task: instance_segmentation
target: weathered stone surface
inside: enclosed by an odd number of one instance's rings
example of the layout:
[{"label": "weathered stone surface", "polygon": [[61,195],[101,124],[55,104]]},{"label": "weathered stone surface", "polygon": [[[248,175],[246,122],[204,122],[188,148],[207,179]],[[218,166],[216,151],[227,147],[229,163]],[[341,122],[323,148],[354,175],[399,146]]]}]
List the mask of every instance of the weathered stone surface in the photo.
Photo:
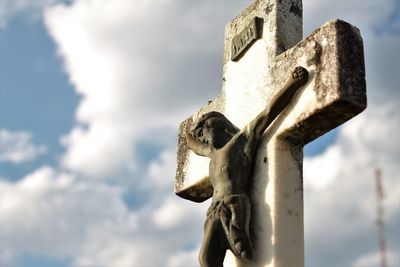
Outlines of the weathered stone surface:
[{"label": "weathered stone surface", "polygon": [[[312,90],[306,93],[308,97],[303,105],[313,107],[312,111],[301,109],[294,125],[283,134],[284,137],[300,144],[304,145],[356,115],[366,108],[365,70],[363,58],[363,49],[362,40],[358,29],[341,20],[333,20],[320,27],[304,40],[294,47],[270,60],[270,66],[271,76],[255,78],[260,83],[268,79],[273,86],[261,88],[265,92],[254,92],[253,98],[249,94],[256,90],[249,89],[245,95],[235,92],[231,95],[232,90],[242,90],[233,84],[233,89],[224,87],[220,96],[214,101],[202,109],[194,116],[194,120],[202,114],[214,110],[226,114],[239,127],[243,127],[268,101],[274,94],[276,89],[280,88],[291,68],[298,65],[306,67],[310,72],[310,82]],[[207,170],[209,159],[196,156],[186,149],[184,142],[180,141],[178,147],[178,164],[176,180],[176,193],[180,196],[198,202],[204,201],[212,195],[211,184],[207,181],[208,177]],[[225,66],[225,76],[231,77],[227,69],[228,61]],[[242,77],[247,75],[248,71],[243,74],[235,73],[234,75]],[[186,125],[191,124],[191,118],[181,124]],[[205,191],[192,189],[200,186],[204,187]],[[179,140],[185,139],[182,131],[180,131]],[[233,110],[242,110],[248,110],[239,114]],[[225,100],[227,93],[231,101]],[[191,160],[198,163],[190,165]],[[267,76],[267,70],[262,76]],[[261,87],[255,84],[255,89]],[[193,174],[196,178],[189,177]],[[196,192],[202,192],[199,196]]]},{"label": "weathered stone surface", "polygon": [[297,109],[289,114],[296,123],[292,125],[287,129],[276,129],[284,134],[280,136],[286,138],[292,142],[304,145],[355,116],[366,108],[366,94],[365,71],[363,56],[363,45],[359,30],[353,26],[341,20],[333,20],[328,22],[315,31],[308,37],[293,48],[278,56],[275,64],[272,68],[273,75],[280,83],[284,82],[286,72],[290,70],[296,64],[306,66],[308,70],[312,70],[309,86],[313,90],[305,91],[296,104]]}]

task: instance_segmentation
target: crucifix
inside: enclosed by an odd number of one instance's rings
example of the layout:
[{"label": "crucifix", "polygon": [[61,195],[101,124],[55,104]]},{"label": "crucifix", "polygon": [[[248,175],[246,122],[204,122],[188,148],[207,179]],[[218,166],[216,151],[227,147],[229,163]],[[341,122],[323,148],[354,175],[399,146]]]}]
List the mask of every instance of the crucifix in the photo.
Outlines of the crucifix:
[{"label": "crucifix", "polygon": [[[213,196],[213,201],[207,215],[204,238],[199,258],[202,266],[240,266],[299,267],[304,266],[303,185],[302,169],[303,148],[306,144],[355,116],[366,108],[366,89],[362,39],[357,28],[341,20],[329,21],[302,40],[302,0],[257,0],[226,26],[222,86],[220,95],[182,123],[179,132],[175,193],[181,197],[199,203]],[[262,125],[254,152],[245,145],[246,141],[238,141],[241,132],[247,138],[258,131],[252,126],[263,113],[266,121]],[[222,152],[234,140],[242,150],[227,158]],[[239,177],[247,183],[239,186],[239,193],[230,181]],[[218,178],[230,176],[221,183]],[[248,160],[240,155],[251,155]]]}]

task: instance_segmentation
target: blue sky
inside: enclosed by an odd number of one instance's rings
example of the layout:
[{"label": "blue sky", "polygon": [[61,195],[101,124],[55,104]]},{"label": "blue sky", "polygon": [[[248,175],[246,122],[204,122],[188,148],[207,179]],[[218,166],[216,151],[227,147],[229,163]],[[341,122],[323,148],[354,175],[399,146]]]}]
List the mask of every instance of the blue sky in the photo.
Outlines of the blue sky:
[{"label": "blue sky", "polygon": [[21,18],[16,18],[9,22],[10,24],[2,29],[0,42],[2,63],[1,68],[1,104],[2,108],[1,119],[1,128],[5,128],[11,131],[29,131],[33,137],[33,141],[51,148],[46,154],[32,162],[17,166],[2,161],[1,176],[15,180],[35,169],[40,162],[55,165],[57,157],[63,151],[59,143],[59,137],[70,130],[74,122],[74,110],[78,103],[79,98],[69,83],[62,66],[62,62],[55,52],[56,47],[40,20],[33,21]]},{"label": "blue sky", "polygon": [[[178,122],[219,93],[223,47],[222,40],[224,25],[251,1],[158,1],[150,2],[80,0],[70,1],[41,1],[1,0],[0,56],[0,266],[117,266],[197,266],[196,258],[207,203],[196,205],[173,196],[176,135]],[[399,162],[400,140],[396,133],[400,130],[399,94],[397,81],[400,43],[400,1],[304,1],[304,30],[305,36],[329,19],[342,18],[359,27],[364,38],[369,107],[365,113],[307,146],[304,152],[306,266],[357,267],[378,266],[373,170],[377,165],[383,169],[386,197],[389,266],[399,266],[400,207]],[[158,257],[153,257],[153,249],[160,252]],[[203,39],[213,40],[205,45]]]}]

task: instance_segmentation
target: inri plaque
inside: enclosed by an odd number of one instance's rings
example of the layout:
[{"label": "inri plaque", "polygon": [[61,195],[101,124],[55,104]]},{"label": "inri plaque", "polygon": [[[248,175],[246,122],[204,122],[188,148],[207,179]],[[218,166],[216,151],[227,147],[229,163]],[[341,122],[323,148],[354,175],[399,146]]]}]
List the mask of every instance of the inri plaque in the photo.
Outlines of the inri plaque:
[{"label": "inri plaque", "polygon": [[262,36],[262,19],[258,17],[255,17],[250,23],[249,25],[244,28],[241,32],[232,39],[231,50],[231,60],[234,61],[238,61],[245,53],[258,38],[259,40]]}]

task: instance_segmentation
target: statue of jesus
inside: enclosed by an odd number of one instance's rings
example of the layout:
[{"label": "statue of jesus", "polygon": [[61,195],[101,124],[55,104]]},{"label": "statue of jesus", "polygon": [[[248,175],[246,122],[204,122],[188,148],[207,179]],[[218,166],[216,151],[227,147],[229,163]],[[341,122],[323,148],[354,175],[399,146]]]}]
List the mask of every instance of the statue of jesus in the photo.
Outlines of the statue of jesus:
[{"label": "statue of jesus", "polygon": [[249,230],[249,226],[251,210],[248,194],[249,181],[252,174],[253,165],[257,149],[263,134],[266,129],[289,103],[297,90],[308,81],[308,71],[301,67],[296,67],[292,72],[283,89],[272,99],[270,104],[254,119],[245,127],[241,130],[234,125],[222,114],[218,112],[210,112],[203,115],[186,134],[188,147],[198,155],[210,157],[209,176],[213,189],[212,203],[207,212],[207,216],[204,228],[204,237],[199,256],[200,266],[205,267],[222,267],[226,251],[230,249],[236,257],[243,261],[249,261],[252,257],[253,253]]}]

